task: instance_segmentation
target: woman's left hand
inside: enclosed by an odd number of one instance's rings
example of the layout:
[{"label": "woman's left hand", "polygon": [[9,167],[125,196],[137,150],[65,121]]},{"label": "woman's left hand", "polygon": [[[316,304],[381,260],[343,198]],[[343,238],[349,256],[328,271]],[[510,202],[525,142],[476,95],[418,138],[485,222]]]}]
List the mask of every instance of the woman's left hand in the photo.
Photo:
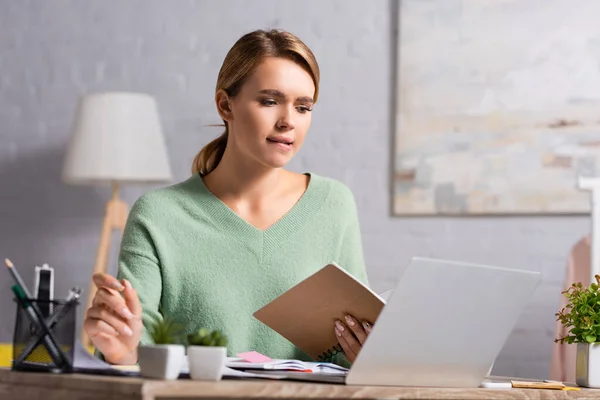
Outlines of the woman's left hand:
[{"label": "woman's left hand", "polygon": [[345,353],[347,358],[350,362],[354,362],[372,328],[372,324],[367,321],[359,321],[355,318],[353,316],[347,315],[345,321],[335,320],[334,332],[338,341]]}]

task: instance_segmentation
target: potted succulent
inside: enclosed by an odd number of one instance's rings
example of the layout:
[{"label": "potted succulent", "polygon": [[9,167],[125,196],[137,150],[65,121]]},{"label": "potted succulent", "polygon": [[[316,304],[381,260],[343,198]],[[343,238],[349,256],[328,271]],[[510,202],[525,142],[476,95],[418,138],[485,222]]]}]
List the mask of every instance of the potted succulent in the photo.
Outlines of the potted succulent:
[{"label": "potted succulent", "polygon": [[140,367],[140,374],[144,377],[156,379],[172,380],[177,379],[179,375],[185,360],[185,348],[183,344],[183,326],[170,317],[162,317],[164,318],[153,325],[150,332],[154,343],[145,345],[138,345],[138,363]]},{"label": "potted succulent", "polygon": [[204,380],[217,381],[221,379],[225,365],[227,354],[228,337],[218,330],[210,331],[204,327],[195,332],[187,335],[187,356],[190,375],[190,378],[194,380]]},{"label": "potted succulent", "polygon": [[599,290],[600,284],[600,275],[595,275],[596,282],[592,282],[589,286],[585,286],[580,283],[573,283],[568,289],[561,292],[568,300],[566,306],[556,314],[557,320],[568,330],[568,334],[554,340],[557,342],[571,344],[576,343],[577,347],[576,356],[576,385],[587,387],[600,388],[600,294]]}]

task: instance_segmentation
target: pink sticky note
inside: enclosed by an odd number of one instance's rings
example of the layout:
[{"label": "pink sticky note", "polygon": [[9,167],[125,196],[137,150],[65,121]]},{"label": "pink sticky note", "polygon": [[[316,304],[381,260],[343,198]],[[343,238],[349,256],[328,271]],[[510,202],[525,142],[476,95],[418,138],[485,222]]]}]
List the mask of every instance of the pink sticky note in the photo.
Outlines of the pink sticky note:
[{"label": "pink sticky note", "polygon": [[248,362],[255,363],[260,363],[272,361],[269,357],[266,356],[255,351],[248,351],[250,352],[245,352],[237,354],[236,356],[243,359]]}]

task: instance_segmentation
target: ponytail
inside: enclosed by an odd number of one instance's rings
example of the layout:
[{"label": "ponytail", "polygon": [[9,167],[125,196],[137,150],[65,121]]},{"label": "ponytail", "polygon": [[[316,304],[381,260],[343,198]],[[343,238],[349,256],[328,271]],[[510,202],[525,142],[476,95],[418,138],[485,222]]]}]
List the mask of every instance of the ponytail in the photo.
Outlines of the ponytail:
[{"label": "ponytail", "polygon": [[209,143],[196,155],[192,165],[192,174],[198,173],[203,176],[207,175],[215,169],[222,159],[227,144],[228,134],[227,127],[224,133],[220,136]]}]

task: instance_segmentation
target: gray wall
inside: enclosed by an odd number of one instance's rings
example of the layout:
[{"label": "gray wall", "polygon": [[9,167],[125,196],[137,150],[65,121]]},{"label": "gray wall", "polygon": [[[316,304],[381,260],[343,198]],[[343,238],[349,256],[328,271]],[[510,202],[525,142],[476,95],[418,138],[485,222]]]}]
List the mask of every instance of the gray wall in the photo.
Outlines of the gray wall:
[{"label": "gray wall", "polygon": [[[322,68],[321,97],[313,115],[314,122],[305,145],[291,167],[297,171],[309,170],[342,180],[352,188],[358,200],[369,277],[376,290],[391,288],[397,268],[414,255],[443,257],[543,271],[543,282],[496,362],[494,373],[530,377],[548,377],[554,320],[566,257],[571,245],[589,228],[585,217],[471,218],[391,218],[389,187],[394,78],[395,4],[389,1],[218,1],[42,1],[4,0],[0,4],[0,256],[11,258],[31,285],[34,265],[47,262],[58,270],[57,294],[64,294],[73,284],[87,287],[94,260],[104,203],[110,194],[108,188],[74,187],[60,183],[60,170],[78,96],[92,91],[117,90],[145,91],[154,95],[158,101],[176,180],[186,179],[194,153],[220,131],[204,125],[220,122],[213,103],[213,92],[218,70],[228,48],[245,32],[258,28],[280,27],[298,34],[314,50]],[[10,281],[7,274],[0,275],[0,341],[11,341],[14,309],[9,292]],[[130,203],[150,187],[126,188],[124,196]],[[114,273],[116,254],[113,250],[110,270]]]}]

